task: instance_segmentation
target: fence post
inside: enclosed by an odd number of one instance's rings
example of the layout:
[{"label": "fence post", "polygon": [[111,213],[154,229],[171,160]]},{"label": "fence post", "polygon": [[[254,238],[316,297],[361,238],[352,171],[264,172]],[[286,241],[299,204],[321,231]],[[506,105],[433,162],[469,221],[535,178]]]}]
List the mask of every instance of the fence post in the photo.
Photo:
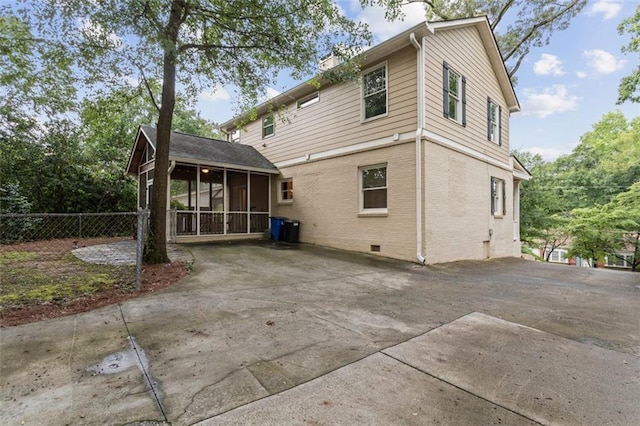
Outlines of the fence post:
[{"label": "fence post", "polygon": [[139,207],[137,217],[137,228],[136,251],[136,290],[140,290],[142,282],[142,266],[144,246],[145,234],[146,236],[145,230],[147,211]]}]

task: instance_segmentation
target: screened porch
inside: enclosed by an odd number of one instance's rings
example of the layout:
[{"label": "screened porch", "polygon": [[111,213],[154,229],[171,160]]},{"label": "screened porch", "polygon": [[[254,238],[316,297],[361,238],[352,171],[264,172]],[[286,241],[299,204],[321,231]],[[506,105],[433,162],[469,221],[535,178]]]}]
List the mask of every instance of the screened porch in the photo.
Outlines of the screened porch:
[{"label": "screened porch", "polygon": [[262,233],[269,227],[270,174],[197,165],[177,164],[171,172],[169,185],[170,197],[170,228],[174,237]]}]

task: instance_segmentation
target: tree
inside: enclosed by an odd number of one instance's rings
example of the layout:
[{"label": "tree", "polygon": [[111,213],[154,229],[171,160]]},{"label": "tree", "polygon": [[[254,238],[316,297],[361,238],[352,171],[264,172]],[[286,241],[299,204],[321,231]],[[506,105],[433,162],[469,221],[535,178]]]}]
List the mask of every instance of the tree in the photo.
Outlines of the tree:
[{"label": "tree", "polygon": [[532,175],[532,180],[521,183],[520,196],[520,222],[521,240],[532,246],[539,246],[550,251],[566,242],[566,233],[562,230],[565,216],[569,212],[565,210],[565,203],[554,188],[554,174],[553,164],[545,163],[540,155],[518,150],[513,153],[523,164]]},{"label": "tree", "polygon": [[[620,35],[629,34],[632,38],[628,45],[622,48],[622,52],[627,53],[640,53],[640,4],[634,15],[622,21],[618,27],[618,31]],[[640,64],[630,75],[623,77],[620,83],[618,91],[619,95],[616,103],[620,104],[627,101],[636,102],[640,102],[640,93],[638,93],[640,86]]]},{"label": "tree", "polygon": [[150,225],[151,237],[144,259],[154,263],[167,262],[166,245],[166,204],[167,182],[168,158],[177,80],[192,94],[204,83],[209,85],[234,84],[252,105],[280,70],[287,69],[298,79],[310,72],[310,64],[314,64],[339,41],[346,46],[362,46],[371,39],[364,24],[354,23],[343,15],[339,6],[331,0],[275,0],[267,1],[241,0],[230,2],[183,0],[97,2],[92,0],[56,1],[23,0],[20,16],[38,28],[42,38],[69,49],[71,57],[80,58],[80,65],[86,72],[86,82],[98,82],[105,87],[113,87],[132,74],[133,69],[145,84],[154,78],[162,81],[161,97],[157,99],[148,91],[158,110],[156,158]]},{"label": "tree", "polygon": [[[587,0],[432,0],[424,0],[428,20],[447,20],[475,16],[486,15],[495,34],[504,61],[507,66],[510,78],[514,81],[516,73],[524,59],[533,47],[547,46],[554,32],[568,28],[570,21],[586,6]],[[391,18],[397,16],[404,2],[396,0],[381,0],[376,3],[386,3],[390,10],[387,15]],[[513,19],[511,23],[505,24],[509,19]]]},{"label": "tree", "polygon": [[532,180],[521,184],[521,239],[534,246],[539,246],[549,252],[556,248],[571,242],[571,255],[578,255],[587,258],[602,259],[606,256],[618,256],[623,247],[636,247],[639,228],[630,220],[639,213],[634,213],[634,208],[640,209],[632,200],[632,190],[640,179],[640,117],[628,121],[621,112],[612,112],[607,114],[586,133],[581,138],[580,144],[568,155],[562,156],[551,163],[545,163],[539,156],[520,152],[515,153],[532,174]]}]

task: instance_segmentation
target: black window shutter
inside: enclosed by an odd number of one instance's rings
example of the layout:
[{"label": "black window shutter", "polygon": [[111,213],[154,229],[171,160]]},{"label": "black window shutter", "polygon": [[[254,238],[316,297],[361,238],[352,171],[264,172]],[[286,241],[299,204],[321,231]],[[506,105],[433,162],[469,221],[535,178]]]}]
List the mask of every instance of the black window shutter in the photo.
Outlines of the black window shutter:
[{"label": "black window shutter", "polygon": [[447,63],[443,61],[443,114],[445,118],[449,118],[449,110],[448,106],[449,102],[449,90],[448,86],[449,82],[449,67]]},{"label": "black window shutter", "polygon": [[502,204],[503,216],[506,216],[506,182],[504,179],[502,182]]},{"label": "black window shutter", "polygon": [[501,118],[502,114],[501,110],[501,106],[499,106],[498,109],[498,136],[499,146],[502,146],[502,122]]},{"label": "black window shutter", "polygon": [[462,125],[466,127],[466,78],[462,76]]},{"label": "black window shutter", "polygon": [[494,200],[496,188],[496,184],[495,179],[494,177],[491,178],[490,193],[490,194],[491,214],[494,215],[495,213],[495,207]]},{"label": "black window shutter", "polygon": [[491,100],[488,96],[487,98],[487,138],[490,142],[491,140]]}]

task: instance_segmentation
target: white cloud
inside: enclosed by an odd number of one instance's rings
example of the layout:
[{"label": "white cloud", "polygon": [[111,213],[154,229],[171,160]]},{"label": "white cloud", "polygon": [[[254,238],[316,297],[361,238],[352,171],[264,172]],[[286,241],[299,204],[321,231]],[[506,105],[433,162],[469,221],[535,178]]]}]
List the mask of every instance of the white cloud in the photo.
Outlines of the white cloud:
[{"label": "white cloud", "polygon": [[266,90],[265,94],[258,97],[258,103],[260,104],[264,102],[268,101],[279,95],[281,92],[271,87],[267,87]]},{"label": "white cloud", "polygon": [[608,20],[616,17],[622,9],[622,5],[619,1],[615,0],[600,0],[595,2],[591,8],[586,12],[591,15],[603,14],[603,20]]},{"label": "white cloud", "polygon": [[268,99],[274,98],[274,97],[278,96],[281,92],[271,87],[267,87],[266,91],[266,95]]},{"label": "white cloud", "polygon": [[355,13],[355,20],[367,23],[373,35],[376,44],[386,40],[395,35],[421,22],[425,21],[426,13],[422,2],[411,2],[406,4],[401,7],[401,11],[404,16],[397,20],[390,22],[385,18],[385,9],[377,5],[373,6],[368,6],[362,10],[359,0],[351,0],[351,5],[350,9]]},{"label": "white cloud", "polygon": [[229,92],[223,87],[215,87],[211,90],[203,91],[199,96],[201,100],[206,101],[226,101],[231,99]]},{"label": "white cloud", "polygon": [[110,47],[119,47],[122,43],[121,39],[113,32],[109,32],[100,24],[89,19],[84,19],[79,22],[81,32],[85,37],[99,44],[106,43]]},{"label": "white cloud", "polygon": [[587,77],[589,75],[586,72],[582,71],[578,71],[577,70],[576,75],[579,79],[583,79]]},{"label": "white cloud", "polygon": [[571,153],[573,148],[569,145],[559,148],[537,147],[528,148],[525,150],[533,154],[539,154],[545,161],[549,162],[553,161],[559,157],[559,156],[564,155]]},{"label": "white cloud", "polygon": [[588,60],[587,65],[599,74],[610,74],[623,68],[626,61],[622,59],[618,59],[609,52],[599,49],[584,51],[583,56]]},{"label": "white cloud", "polygon": [[559,84],[546,88],[540,92],[530,89],[524,89],[525,99],[522,110],[524,116],[534,116],[540,118],[544,118],[550,115],[575,110],[577,107],[578,97],[574,95],[569,94],[566,86]]},{"label": "white cloud", "polygon": [[533,70],[536,75],[548,75],[559,76],[565,74],[562,68],[562,63],[557,56],[549,54],[543,53],[540,59],[536,62],[535,62]]}]

